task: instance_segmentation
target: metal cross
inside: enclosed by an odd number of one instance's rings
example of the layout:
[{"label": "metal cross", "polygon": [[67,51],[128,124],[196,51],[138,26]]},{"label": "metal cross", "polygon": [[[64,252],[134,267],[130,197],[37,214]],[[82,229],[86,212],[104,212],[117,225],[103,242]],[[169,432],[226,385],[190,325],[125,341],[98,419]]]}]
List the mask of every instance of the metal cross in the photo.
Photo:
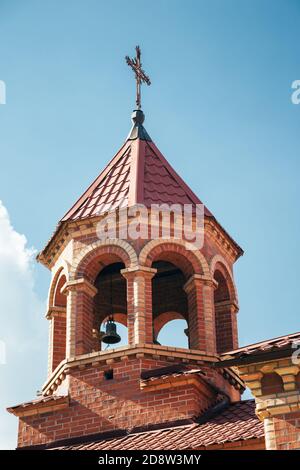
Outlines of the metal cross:
[{"label": "metal cross", "polygon": [[137,109],[141,109],[141,83],[146,83],[147,85],[151,85],[151,83],[150,79],[145,73],[142,69],[141,58],[141,54],[140,47],[136,45],[136,57],[130,60],[129,55],[125,57],[127,63],[133,70],[135,74],[136,84],[136,103]]}]

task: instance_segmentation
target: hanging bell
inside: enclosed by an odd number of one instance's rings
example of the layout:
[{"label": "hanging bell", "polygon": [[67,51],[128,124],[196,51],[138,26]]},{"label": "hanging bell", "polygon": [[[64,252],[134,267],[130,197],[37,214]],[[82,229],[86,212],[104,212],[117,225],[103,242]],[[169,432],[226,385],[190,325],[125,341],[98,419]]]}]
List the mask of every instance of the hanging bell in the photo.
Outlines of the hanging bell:
[{"label": "hanging bell", "polygon": [[120,342],[121,341],[121,337],[120,336],[117,332],[117,328],[115,322],[111,319],[109,319],[106,324],[106,329],[105,333],[102,338],[101,341],[106,344],[115,344]]}]

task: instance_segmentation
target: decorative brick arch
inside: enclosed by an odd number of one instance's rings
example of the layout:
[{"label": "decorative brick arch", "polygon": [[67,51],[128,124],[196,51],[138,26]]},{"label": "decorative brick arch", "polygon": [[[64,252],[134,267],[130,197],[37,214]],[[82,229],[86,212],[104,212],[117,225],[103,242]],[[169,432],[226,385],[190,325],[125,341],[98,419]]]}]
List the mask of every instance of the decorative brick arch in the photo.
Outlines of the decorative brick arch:
[{"label": "decorative brick arch", "polygon": [[63,264],[64,265],[60,264],[53,276],[50,286],[48,296],[48,309],[55,306],[55,298],[57,290],[57,288],[63,276],[65,278],[65,282],[68,281],[68,273],[67,266]]},{"label": "decorative brick arch", "polygon": [[154,319],[154,323],[153,327],[154,331],[154,335],[157,339],[157,337],[163,327],[168,323],[173,320],[177,320],[178,319],[183,320],[187,320],[184,316],[184,315],[178,312],[172,311],[168,311],[170,312],[164,312],[160,314]]},{"label": "decorative brick arch", "polygon": [[137,255],[133,247],[127,241],[116,239],[109,239],[104,241],[100,240],[84,248],[75,259],[70,273],[70,279],[87,278],[92,284],[101,270],[101,263],[103,268],[103,266],[117,262],[123,262],[126,268],[133,267],[138,264],[138,260]]},{"label": "decorative brick arch", "polygon": [[218,269],[226,280],[230,295],[230,299],[238,304],[238,297],[236,288],[232,272],[228,264],[224,258],[220,255],[215,255],[212,259],[210,263],[210,270],[212,278],[214,278],[215,273]]},{"label": "decorative brick arch", "polygon": [[171,262],[179,267],[187,278],[194,274],[201,274],[210,279],[211,279],[211,273],[207,262],[203,254],[198,250],[194,250],[192,245],[184,241],[173,239],[162,239],[160,240],[152,240],[145,245],[141,251],[139,257],[139,264],[147,267],[151,267],[153,262],[160,259]]}]

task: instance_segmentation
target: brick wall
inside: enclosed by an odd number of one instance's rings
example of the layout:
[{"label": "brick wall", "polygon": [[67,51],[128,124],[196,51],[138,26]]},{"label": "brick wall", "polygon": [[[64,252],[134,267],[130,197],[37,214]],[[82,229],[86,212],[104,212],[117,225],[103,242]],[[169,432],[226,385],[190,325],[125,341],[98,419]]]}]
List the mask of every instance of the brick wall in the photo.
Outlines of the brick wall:
[{"label": "brick wall", "polygon": [[[182,384],[172,388],[149,391],[140,389],[140,379],[141,371],[166,366],[166,361],[145,358],[141,359],[134,358],[121,361],[113,365],[104,365],[95,367],[89,366],[82,370],[76,369],[69,375],[70,385],[70,407],[62,410],[40,415],[20,418],[18,446],[22,446],[38,444],[66,438],[108,431],[115,429],[128,429],[149,424],[176,421],[182,419],[190,419],[199,415],[214,403],[216,396],[208,386],[203,385],[201,389],[192,384]],[[106,380],[103,372],[112,367],[114,376],[112,380]]]},{"label": "brick wall", "polygon": [[276,417],[270,418],[265,419],[265,424],[267,447],[270,450],[300,450],[300,411],[292,413],[277,415]]},{"label": "brick wall", "polygon": [[51,367],[52,371],[56,368],[61,361],[65,359],[66,355],[66,312],[62,311],[61,313],[55,314],[51,320],[52,324],[52,333],[53,337],[52,342],[53,340],[52,351],[52,363]]}]

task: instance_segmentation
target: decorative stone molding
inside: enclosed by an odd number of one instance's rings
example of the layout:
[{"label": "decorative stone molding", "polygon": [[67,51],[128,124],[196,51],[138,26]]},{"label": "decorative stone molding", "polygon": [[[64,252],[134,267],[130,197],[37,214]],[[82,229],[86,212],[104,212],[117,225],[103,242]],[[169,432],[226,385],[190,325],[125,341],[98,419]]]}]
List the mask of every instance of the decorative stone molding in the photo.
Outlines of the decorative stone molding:
[{"label": "decorative stone molding", "polygon": [[238,304],[234,301],[223,301],[221,302],[217,302],[214,304],[216,313],[217,312],[226,312],[230,311],[232,313],[238,313],[239,309],[239,308]]},{"label": "decorative stone molding", "polygon": [[157,273],[157,269],[138,265],[133,267],[122,269],[120,272],[126,279],[138,276],[140,275],[144,277],[152,278]]},{"label": "decorative stone molding", "polygon": [[66,295],[69,291],[83,291],[85,292],[92,297],[94,297],[97,293],[97,288],[87,280],[85,278],[81,278],[75,280],[69,281],[64,285],[62,289],[62,293]]},{"label": "decorative stone molding", "polygon": [[261,397],[256,401],[256,413],[258,417],[262,420],[268,418],[287,413],[291,413],[300,410],[300,391],[296,390],[293,391],[276,394],[276,396],[271,398]]},{"label": "decorative stone molding", "polygon": [[198,282],[202,283],[203,285],[207,285],[213,287],[214,287],[214,280],[210,277],[208,277],[204,275],[199,274],[195,274],[191,276],[184,285],[183,287],[184,291],[188,294],[194,286],[195,283]]},{"label": "decorative stone molding", "polygon": [[216,220],[210,217],[205,217],[205,232],[206,236],[210,236],[214,240],[217,245],[227,257],[228,255],[232,261],[232,262],[236,261],[243,253],[243,251],[238,245],[222,228],[216,221]]},{"label": "decorative stone molding", "polygon": [[47,320],[51,320],[53,318],[57,316],[62,316],[66,315],[66,307],[50,307],[46,313],[45,317],[46,317]]}]

